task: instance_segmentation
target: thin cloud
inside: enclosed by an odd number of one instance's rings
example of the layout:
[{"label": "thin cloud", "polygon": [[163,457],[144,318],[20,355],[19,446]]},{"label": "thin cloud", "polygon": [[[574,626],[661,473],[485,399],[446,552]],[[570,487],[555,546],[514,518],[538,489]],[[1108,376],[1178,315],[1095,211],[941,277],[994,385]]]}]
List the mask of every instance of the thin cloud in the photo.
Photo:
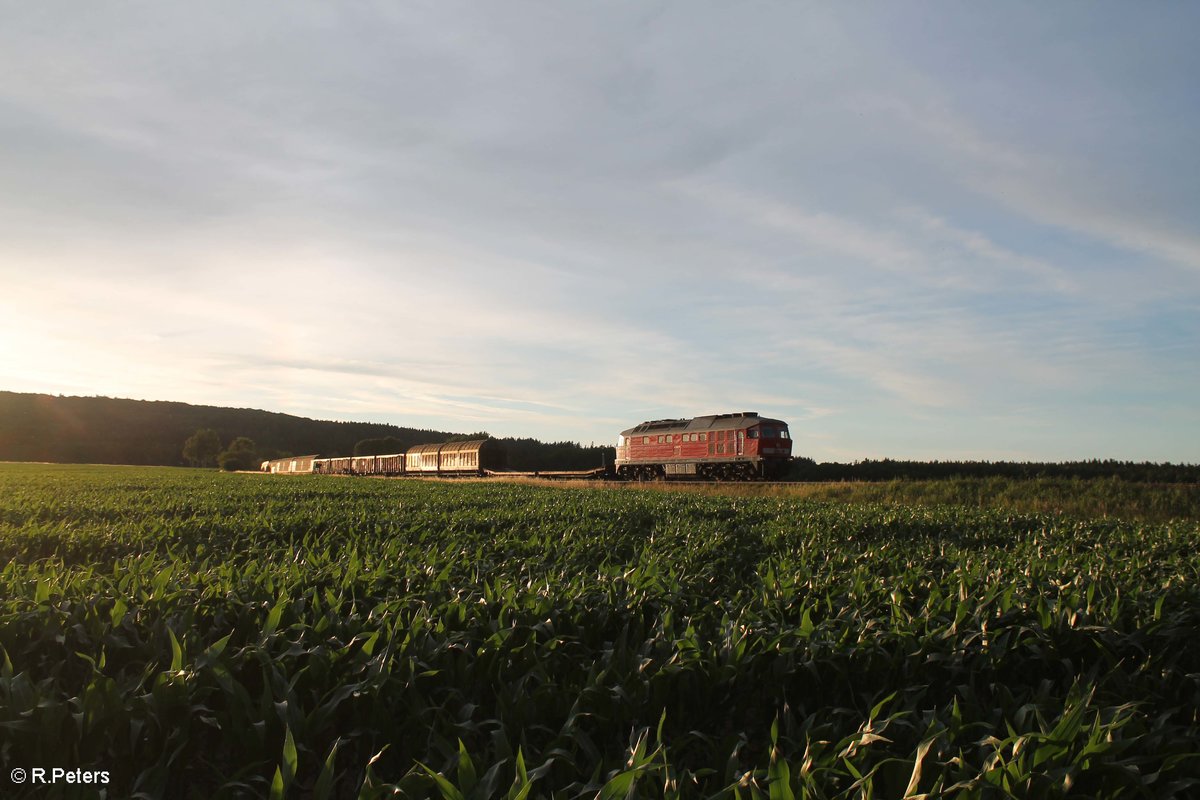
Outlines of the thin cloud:
[{"label": "thin cloud", "polygon": [[[296,2],[285,13],[230,1],[208,8],[146,4],[78,8],[51,1],[14,8],[0,34],[0,278],[0,381],[8,387],[256,406],[328,418],[357,417],[443,429],[603,441],[640,418],[750,409],[785,417],[823,453],[1035,453],[1056,458],[1106,444],[1105,454],[1193,457],[1200,432],[1163,445],[1153,408],[1190,433],[1179,400],[1197,393],[1200,236],[1190,152],[1200,124],[1190,99],[1195,49],[1183,47],[1196,13],[1181,8],[1160,16],[1107,8],[1091,26],[1067,26],[1066,49],[1024,33],[1058,27],[1072,12],[1048,7],[994,15],[986,37],[968,14],[941,9],[935,30],[921,10],[773,7],[513,4],[485,10],[447,2],[405,9]],[[1127,28],[1162,47],[1140,57]]]}]

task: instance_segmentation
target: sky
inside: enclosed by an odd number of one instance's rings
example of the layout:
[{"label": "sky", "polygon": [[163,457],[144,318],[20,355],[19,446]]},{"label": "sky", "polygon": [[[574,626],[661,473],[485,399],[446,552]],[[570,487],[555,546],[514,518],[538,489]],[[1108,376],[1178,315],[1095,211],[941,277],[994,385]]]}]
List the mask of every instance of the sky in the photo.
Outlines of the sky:
[{"label": "sky", "polygon": [[0,2],[0,390],[180,401],[456,431],[604,443],[641,420],[751,410],[789,422],[797,454],[839,462],[867,458],[1200,461],[1200,5],[1179,3],[1018,3],[412,2]]}]

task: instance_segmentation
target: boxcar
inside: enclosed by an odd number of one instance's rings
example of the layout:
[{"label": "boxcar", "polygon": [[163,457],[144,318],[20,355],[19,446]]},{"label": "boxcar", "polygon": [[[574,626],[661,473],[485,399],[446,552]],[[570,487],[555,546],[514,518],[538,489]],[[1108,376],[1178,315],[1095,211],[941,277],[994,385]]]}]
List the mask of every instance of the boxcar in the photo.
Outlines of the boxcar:
[{"label": "boxcar", "polygon": [[306,455],[304,456],[292,456],[266,461],[262,466],[263,472],[291,474],[306,474],[314,471],[314,462],[318,461],[317,455]]},{"label": "boxcar", "polygon": [[488,470],[498,470],[503,468],[505,460],[504,449],[494,438],[471,441],[421,445],[409,449],[406,454],[406,474],[478,475]]},{"label": "boxcar", "polygon": [[375,463],[377,474],[388,475],[403,475],[405,472],[405,453],[400,453],[377,456]]},{"label": "boxcar", "polygon": [[334,458],[317,458],[314,467],[314,472],[322,474],[353,474],[353,457],[336,457]]},{"label": "boxcar", "polygon": [[439,469],[439,454],[442,444],[432,444],[418,445],[411,448],[406,452],[406,473],[410,474],[437,473]]}]

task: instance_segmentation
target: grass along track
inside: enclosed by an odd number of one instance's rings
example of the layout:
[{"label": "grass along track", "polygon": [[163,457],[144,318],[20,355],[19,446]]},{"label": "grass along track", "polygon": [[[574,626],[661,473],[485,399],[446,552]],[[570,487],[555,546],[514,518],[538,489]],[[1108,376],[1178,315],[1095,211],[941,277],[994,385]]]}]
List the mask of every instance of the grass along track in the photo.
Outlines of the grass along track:
[{"label": "grass along track", "polygon": [[113,770],[109,796],[476,797],[901,797],[1022,797],[1189,796],[1200,774],[1200,644],[1196,643],[1199,527],[1194,515],[1158,522],[1070,513],[1034,513],[930,500],[808,497],[685,489],[662,491],[471,482],[370,481],[230,475],[184,470],[0,465],[0,754],[4,768],[42,764]]}]

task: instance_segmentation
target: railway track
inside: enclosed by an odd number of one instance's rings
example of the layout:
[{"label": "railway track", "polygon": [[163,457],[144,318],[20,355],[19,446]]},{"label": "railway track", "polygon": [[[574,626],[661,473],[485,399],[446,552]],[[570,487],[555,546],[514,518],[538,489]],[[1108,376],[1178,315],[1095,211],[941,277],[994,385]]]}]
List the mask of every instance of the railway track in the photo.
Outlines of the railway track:
[{"label": "railway track", "polygon": [[400,475],[384,475],[376,474],[360,475],[340,474],[339,477],[368,477],[388,479],[421,480],[434,480],[460,482],[477,482],[515,480],[531,480],[551,483],[586,482],[616,486],[643,486],[647,487],[684,485],[731,486],[787,486],[837,484],[845,481],[804,481],[724,480],[685,478],[661,478],[653,480],[634,480],[617,478],[604,474],[598,470],[580,472],[562,471],[511,472],[489,471],[483,475],[441,474],[431,473]]}]

